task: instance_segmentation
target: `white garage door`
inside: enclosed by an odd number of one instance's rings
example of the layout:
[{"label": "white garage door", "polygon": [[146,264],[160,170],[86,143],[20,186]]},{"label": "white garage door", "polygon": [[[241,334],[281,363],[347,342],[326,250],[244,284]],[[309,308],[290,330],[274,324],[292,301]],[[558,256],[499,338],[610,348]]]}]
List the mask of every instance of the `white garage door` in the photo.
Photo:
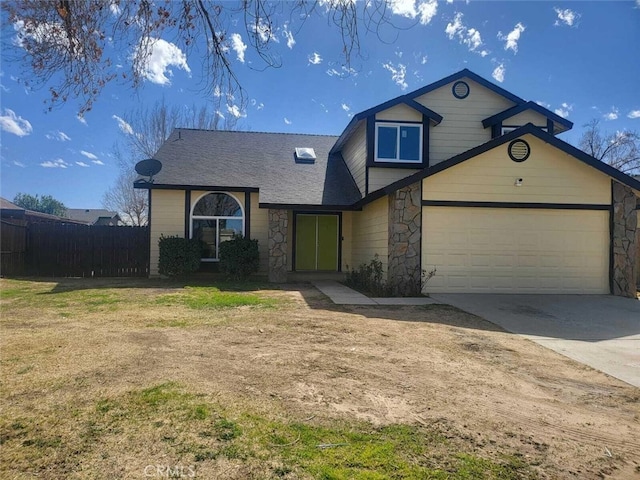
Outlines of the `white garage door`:
[{"label": "white garage door", "polygon": [[583,293],[596,294],[609,293],[609,211],[603,211],[445,207],[423,207],[423,234],[422,252],[423,268],[429,270],[436,265],[437,273],[427,284],[426,291],[430,293],[444,292],[541,293]]}]

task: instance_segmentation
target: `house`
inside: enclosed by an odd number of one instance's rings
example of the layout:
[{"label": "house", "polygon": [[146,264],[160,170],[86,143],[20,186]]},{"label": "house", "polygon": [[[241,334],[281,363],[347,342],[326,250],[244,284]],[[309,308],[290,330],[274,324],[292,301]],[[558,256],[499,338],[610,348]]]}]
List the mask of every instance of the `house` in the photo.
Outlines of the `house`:
[{"label": "house", "polygon": [[123,224],[118,213],[114,211],[110,211],[103,209],[74,209],[68,208],[64,217],[90,225],[96,225],[117,226]]},{"label": "house", "polygon": [[38,223],[74,224],[84,224],[84,222],[70,218],[25,209],[5,199],[0,197],[0,217],[5,221],[9,221],[16,225],[23,225]]},{"label": "house", "polygon": [[285,282],[292,272],[344,271],[369,261],[377,254],[384,264],[386,278],[399,296],[420,289],[420,271],[438,268],[428,285],[428,292],[565,293],[635,295],[639,181],[618,171],[556,137],[572,127],[572,123],[533,102],[526,101],[466,69],[355,115],[339,137],[330,136],[176,129],[154,156],[163,166],[151,182],[141,178],[134,185],[149,190],[151,274],[157,274],[159,236],[174,235],[200,238],[205,247],[202,262],[216,263],[219,244],[235,232],[259,240],[262,270],[274,282]]}]

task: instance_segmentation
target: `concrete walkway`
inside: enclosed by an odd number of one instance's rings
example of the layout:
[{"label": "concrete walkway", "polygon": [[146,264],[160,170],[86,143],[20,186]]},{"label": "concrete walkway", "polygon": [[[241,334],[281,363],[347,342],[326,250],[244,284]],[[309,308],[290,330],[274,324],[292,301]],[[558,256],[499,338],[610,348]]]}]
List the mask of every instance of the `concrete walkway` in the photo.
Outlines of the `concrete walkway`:
[{"label": "concrete walkway", "polygon": [[420,305],[437,304],[442,303],[428,297],[407,297],[399,298],[393,297],[371,298],[364,295],[336,281],[328,280],[313,281],[313,285],[324,294],[328,296],[334,304],[341,305],[368,305],[372,306],[381,305],[394,305],[398,306],[407,305]]}]

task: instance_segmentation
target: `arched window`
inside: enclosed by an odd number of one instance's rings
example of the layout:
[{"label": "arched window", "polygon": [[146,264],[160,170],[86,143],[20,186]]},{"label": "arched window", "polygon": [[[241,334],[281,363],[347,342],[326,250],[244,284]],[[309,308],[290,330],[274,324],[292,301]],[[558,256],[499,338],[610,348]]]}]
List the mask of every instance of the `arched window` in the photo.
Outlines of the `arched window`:
[{"label": "arched window", "polygon": [[244,234],[244,214],[241,204],[232,195],[225,193],[209,193],[200,198],[193,207],[191,218],[191,238],[196,238],[200,240],[202,247],[202,261],[219,261],[219,243],[232,239],[234,234]]}]

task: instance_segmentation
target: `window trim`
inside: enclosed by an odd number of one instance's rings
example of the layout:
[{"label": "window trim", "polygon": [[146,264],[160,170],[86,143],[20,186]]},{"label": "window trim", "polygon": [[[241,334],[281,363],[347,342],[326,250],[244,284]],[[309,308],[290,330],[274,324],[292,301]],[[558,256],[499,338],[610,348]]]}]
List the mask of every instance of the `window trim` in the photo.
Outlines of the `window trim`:
[{"label": "window trim", "polygon": [[[221,191],[208,191],[197,197],[195,201],[192,200],[192,204],[190,209],[189,232],[189,238],[193,239],[193,220],[216,220],[216,253],[218,256],[220,241],[220,237],[219,220],[241,220],[242,224],[242,234],[244,237],[246,231],[245,224],[245,220],[246,216],[245,207],[241,201],[236,196],[229,192]],[[226,194],[235,200],[239,206],[242,214],[242,217],[234,216],[208,216],[194,215],[193,213],[199,201],[209,194]],[[216,258],[200,258],[201,262],[220,262],[219,256]]]},{"label": "window trim", "polygon": [[[374,148],[374,164],[392,163],[396,164],[400,164],[423,165],[423,131],[424,127],[423,123],[409,122],[397,122],[375,121]],[[400,151],[400,127],[408,127],[406,126],[419,128],[419,156],[418,160],[407,160],[399,159]],[[395,127],[397,130],[396,158],[392,159],[378,157],[378,131],[380,126],[385,127]]]}]

